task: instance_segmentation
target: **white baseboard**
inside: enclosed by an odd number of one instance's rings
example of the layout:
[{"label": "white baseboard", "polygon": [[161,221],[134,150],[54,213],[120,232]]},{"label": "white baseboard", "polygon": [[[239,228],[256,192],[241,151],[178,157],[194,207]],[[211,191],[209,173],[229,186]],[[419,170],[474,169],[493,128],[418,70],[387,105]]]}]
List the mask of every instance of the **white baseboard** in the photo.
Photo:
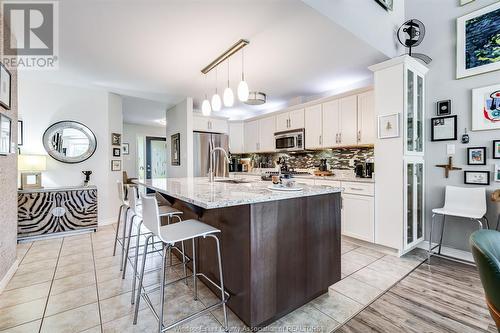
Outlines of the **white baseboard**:
[{"label": "white baseboard", "polygon": [[19,265],[19,261],[17,258],[0,282],[0,295],[6,287],[9,282],[16,272]]},{"label": "white baseboard", "polygon": [[[469,252],[461,250],[448,247],[442,246],[441,253],[445,255],[449,256],[462,260],[473,262],[474,260],[471,252]],[[418,245],[418,248],[421,248],[427,251],[429,248],[429,243],[428,241],[424,241]],[[437,243],[433,243],[433,246],[439,245]]]}]

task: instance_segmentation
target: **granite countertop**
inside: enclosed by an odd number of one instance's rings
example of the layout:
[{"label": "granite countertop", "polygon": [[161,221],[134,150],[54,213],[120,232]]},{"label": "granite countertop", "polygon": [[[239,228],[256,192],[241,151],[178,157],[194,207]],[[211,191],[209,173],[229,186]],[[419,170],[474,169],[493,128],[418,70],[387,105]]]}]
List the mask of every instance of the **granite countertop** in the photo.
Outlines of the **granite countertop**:
[{"label": "granite countertop", "polygon": [[[341,188],[300,184],[303,189],[302,191],[285,192],[268,190],[267,186],[272,185],[272,182],[256,180],[254,177],[249,178],[247,183],[231,183],[219,182],[209,183],[207,177],[197,177],[193,178],[162,178],[135,180],[134,182],[183,201],[190,203],[203,208],[208,209],[242,205],[303,197],[341,192]],[[239,176],[230,178],[233,179],[243,180],[246,178]]]},{"label": "granite countertop", "polygon": [[94,185],[90,185],[86,186],[77,186],[55,187],[47,187],[36,189],[18,189],[18,193],[34,193],[53,192],[57,192],[81,190],[94,190],[98,188]]},{"label": "granite countertop", "polygon": [[[299,179],[316,179],[320,180],[339,181],[350,182],[371,183],[375,183],[375,178],[363,178],[357,177],[351,172],[345,172],[339,173],[335,172],[333,176],[316,176],[312,174],[310,175],[297,175],[292,178]],[[241,176],[245,176],[260,177],[262,172],[231,172],[230,175]]]}]

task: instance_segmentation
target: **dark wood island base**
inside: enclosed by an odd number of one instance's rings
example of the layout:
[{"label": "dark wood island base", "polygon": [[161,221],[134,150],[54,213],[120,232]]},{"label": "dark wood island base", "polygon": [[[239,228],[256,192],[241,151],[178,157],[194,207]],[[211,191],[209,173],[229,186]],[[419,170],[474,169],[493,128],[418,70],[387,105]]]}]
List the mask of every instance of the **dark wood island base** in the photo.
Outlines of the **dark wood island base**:
[{"label": "dark wood island base", "polygon": [[[184,219],[195,218],[222,230],[221,240],[225,288],[231,295],[227,306],[248,326],[253,329],[259,329],[273,322],[303,305],[327,291],[329,287],[341,279],[341,203],[340,192],[327,194],[220,208],[205,209],[163,194],[174,206],[184,212]],[[212,239],[199,239],[197,250],[198,270],[217,282],[218,273],[215,245]],[[215,292],[214,286],[206,285]]]}]

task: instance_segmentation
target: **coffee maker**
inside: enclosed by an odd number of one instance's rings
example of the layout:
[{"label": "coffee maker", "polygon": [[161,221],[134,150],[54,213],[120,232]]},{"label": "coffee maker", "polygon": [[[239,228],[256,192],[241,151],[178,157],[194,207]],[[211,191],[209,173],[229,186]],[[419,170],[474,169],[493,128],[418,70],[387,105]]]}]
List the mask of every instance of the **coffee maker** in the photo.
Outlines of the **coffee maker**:
[{"label": "coffee maker", "polygon": [[355,173],[356,177],[365,178],[371,178],[373,177],[374,169],[374,164],[373,159],[367,159],[366,161],[362,162],[358,162],[355,166]]}]

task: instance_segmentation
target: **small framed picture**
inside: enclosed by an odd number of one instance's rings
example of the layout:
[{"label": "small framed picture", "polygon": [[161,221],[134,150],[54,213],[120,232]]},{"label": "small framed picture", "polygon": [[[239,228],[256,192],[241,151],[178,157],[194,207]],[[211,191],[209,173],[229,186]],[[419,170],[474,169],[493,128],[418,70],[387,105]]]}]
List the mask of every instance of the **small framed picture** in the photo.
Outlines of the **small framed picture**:
[{"label": "small framed picture", "polygon": [[490,185],[490,172],[488,171],[464,171],[464,182],[465,184],[476,185]]},{"label": "small framed picture", "polygon": [[121,160],[112,160],[111,163],[111,171],[121,171]]},{"label": "small framed picture", "polygon": [[494,181],[496,182],[500,182],[500,164],[495,164],[494,177]]},{"label": "small framed picture", "polygon": [[113,157],[120,157],[121,155],[121,149],[119,148],[113,148]]},{"label": "small framed picture", "polygon": [[121,146],[121,134],[116,133],[112,133],[111,136],[111,142],[113,146]]},{"label": "small framed picture", "polygon": [[471,148],[467,148],[467,164],[470,165],[486,165],[486,147],[469,147]]},{"label": "small framed picture", "polygon": [[436,113],[437,116],[444,116],[451,115],[451,100],[443,100],[445,101],[441,101],[437,102],[437,106]]},{"label": "small framed picture", "polygon": [[123,143],[122,146],[122,151],[123,155],[129,155],[129,143]]},{"label": "small framed picture", "polygon": [[493,154],[492,158],[495,159],[500,159],[500,140],[494,140],[493,143]]},{"label": "small framed picture", "polygon": [[400,136],[399,124],[400,122],[400,116],[399,112],[394,114],[382,115],[378,116],[378,138],[381,139],[396,138]]},{"label": "small framed picture", "polygon": [[457,140],[457,117],[455,114],[454,116],[450,116],[431,118],[431,141],[440,141]]},{"label": "small framed picture", "polygon": [[18,120],[18,146],[22,146],[23,145],[24,137],[24,129],[23,122],[22,120]]},{"label": "small framed picture", "polygon": [[0,105],[9,110],[11,109],[11,74],[9,70],[7,69],[3,63],[0,63]]},{"label": "small framed picture", "polygon": [[7,155],[11,153],[12,128],[12,124],[11,119],[3,114],[0,114],[0,155]]},{"label": "small framed picture", "polygon": [[181,162],[180,161],[180,133],[176,133],[178,134],[171,135],[171,165],[176,166],[180,166]]}]

